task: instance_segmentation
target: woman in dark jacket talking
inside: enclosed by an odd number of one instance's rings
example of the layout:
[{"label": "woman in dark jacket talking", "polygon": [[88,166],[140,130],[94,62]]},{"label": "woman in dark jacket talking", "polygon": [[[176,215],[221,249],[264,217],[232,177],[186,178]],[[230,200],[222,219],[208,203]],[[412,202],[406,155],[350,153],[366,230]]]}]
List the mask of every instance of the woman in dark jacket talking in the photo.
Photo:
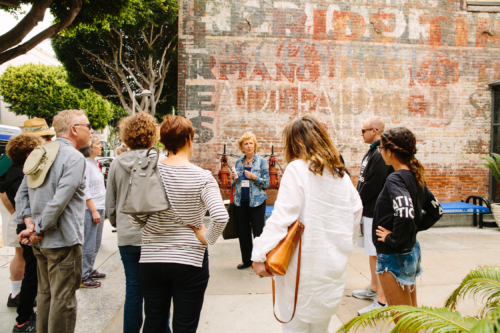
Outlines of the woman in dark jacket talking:
[{"label": "woman in dark jacket talking", "polygon": [[381,135],[381,143],[378,149],[387,165],[393,166],[395,171],[387,179],[384,187],[377,200],[374,213],[372,235],[377,254],[376,273],[380,275],[380,280],[389,305],[408,305],[417,306],[416,297],[415,279],[422,271],[420,266],[421,258],[420,246],[416,238],[417,232],[428,229],[438,221],[442,214],[442,210],[437,200],[427,187],[424,178],[424,168],[414,155],[417,153],[415,136],[411,131],[402,127],[389,130]]}]

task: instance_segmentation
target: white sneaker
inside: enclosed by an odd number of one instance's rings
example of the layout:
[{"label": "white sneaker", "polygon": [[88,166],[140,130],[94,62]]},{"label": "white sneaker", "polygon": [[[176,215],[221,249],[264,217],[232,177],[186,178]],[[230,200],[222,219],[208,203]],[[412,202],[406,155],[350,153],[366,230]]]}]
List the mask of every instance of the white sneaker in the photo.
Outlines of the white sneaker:
[{"label": "white sneaker", "polygon": [[374,300],[371,304],[364,308],[359,310],[358,312],[358,316],[362,315],[363,314],[372,310],[381,308],[386,307],[387,307],[387,304],[383,306],[375,299]]},{"label": "white sneaker", "polygon": [[367,286],[365,289],[361,290],[356,290],[352,291],[352,296],[359,299],[363,299],[372,300],[376,299],[377,293],[378,292],[373,292],[370,288],[370,286]]}]

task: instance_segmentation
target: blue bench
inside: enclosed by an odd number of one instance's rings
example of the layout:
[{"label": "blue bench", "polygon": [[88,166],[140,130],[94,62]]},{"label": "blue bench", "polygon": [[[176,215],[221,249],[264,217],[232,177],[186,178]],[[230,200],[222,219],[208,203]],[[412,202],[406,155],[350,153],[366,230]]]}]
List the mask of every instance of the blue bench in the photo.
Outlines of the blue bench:
[{"label": "blue bench", "polygon": [[[474,226],[479,226],[479,228],[483,228],[484,223],[483,220],[483,215],[491,213],[490,205],[487,199],[480,197],[474,196],[470,196],[463,202],[444,202],[440,204],[443,210],[443,214],[449,215],[450,214],[473,214],[473,220]],[[274,206],[267,206],[266,209],[265,218],[266,220],[271,216]],[[468,202],[472,201],[472,203]]]},{"label": "blue bench", "polygon": [[443,210],[443,214],[473,214],[473,225],[483,229],[485,225],[489,227],[496,227],[496,223],[493,221],[483,221],[483,214],[491,214],[491,209],[490,204],[488,200],[482,197],[474,196],[469,196],[465,201],[459,202],[444,202],[440,204]]}]

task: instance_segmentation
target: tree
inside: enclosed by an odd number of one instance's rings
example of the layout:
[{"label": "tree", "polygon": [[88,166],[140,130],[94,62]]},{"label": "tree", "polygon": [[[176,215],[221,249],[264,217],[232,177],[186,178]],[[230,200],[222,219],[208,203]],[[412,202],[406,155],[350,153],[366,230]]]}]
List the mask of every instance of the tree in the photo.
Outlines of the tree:
[{"label": "tree", "polygon": [[[72,30],[78,28],[79,26],[92,27],[99,25],[105,25],[110,16],[120,12],[124,7],[128,5],[129,0],[116,0],[110,1],[93,0],[0,0],[0,9],[6,11],[16,16],[22,12],[21,5],[33,5],[28,12],[19,22],[16,26],[6,33],[0,36],[0,65],[21,55],[26,53],[47,38],[54,38],[57,34],[66,29]],[[23,39],[43,20],[47,9],[49,9],[55,20],[54,24],[22,44]]]},{"label": "tree", "polygon": [[66,71],[61,66],[26,64],[19,66],[9,66],[0,77],[0,94],[5,102],[9,104],[9,110],[18,115],[25,115],[29,117],[36,117],[45,119],[51,125],[52,119],[59,111],[67,109],[85,109],[90,122],[94,129],[100,129],[106,127],[113,114],[112,104],[90,90],[80,90],[68,84]]},{"label": "tree", "polygon": [[115,150],[121,142],[119,134],[120,127],[119,129],[120,120],[129,115],[122,106],[117,106],[119,105],[112,104],[113,117],[110,119],[109,126],[110,132],[108,137],[108,141],[111,147]]},{"label": "tree", "polygon": [[104,98],[108,98],[117,104],[121,104],[128,114],[132,114],[133,95],[147,89],[153,93],[153,97],[143,97],[136,105],[136,112],[146,111],[153,115],[158,112],[159,116],[168,113],[177,105],[177,32],[178,2],[174,0],[130,0],[130,4],[120,16],[110,21],[109,29],[83,29],[74,34],[58,36],[52,43],[56,55],[68,72],[70,83],[78,88],[91,88]]},{"label": "tree", "polygon": [[[470,272],[463,280],[461,284],[448,298],[444,308],[402,306],[391,306],[373,310],[353,319],[340,328],[336,333],[356,332],[359,328],[374,327],[375,323],[380,321],[388,323],[397,321],[392,332],[434,332],[438,333],[445,332],[464,333],[468,332],[475,333],[487,333],[500,332],[500,266],[495,266],[477,268]],[[467,296],[480,297],[487,300],[477,317],[462,316],[456,309],[458,302]]]}]

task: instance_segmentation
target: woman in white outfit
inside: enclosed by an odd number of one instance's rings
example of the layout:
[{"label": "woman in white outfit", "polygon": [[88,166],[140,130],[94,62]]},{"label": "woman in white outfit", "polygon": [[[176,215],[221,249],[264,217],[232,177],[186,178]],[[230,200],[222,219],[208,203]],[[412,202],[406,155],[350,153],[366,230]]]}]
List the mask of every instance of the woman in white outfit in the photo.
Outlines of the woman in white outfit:
[{"label": "woman in white outfit", "polygon": [[[295,315],[291,322],[282,325],[283,332],[318,333],[327,333],[330,319],[339,309],[346,281],[346,267],[356,239],[362,212],[362,203],[340,158],[336,147],[321,123],[313,117],[306,116],[292,121],[283,130],[285,145],[284,150],[288,164],[282,179],[274,210],[260,237],[254,239],[252,258],[255,273],[261,276],[271,276],[265,269],[266,254],[276,246],[285,236],[290,225],[297,220],[301,221],[305,227],[302,237],[302,253],[299,290]],[[294,302],[298,251],[294,251],[286,275],[273,277],[276,283],[276,294],[281,320],[287,322],[292,316]]]}]

